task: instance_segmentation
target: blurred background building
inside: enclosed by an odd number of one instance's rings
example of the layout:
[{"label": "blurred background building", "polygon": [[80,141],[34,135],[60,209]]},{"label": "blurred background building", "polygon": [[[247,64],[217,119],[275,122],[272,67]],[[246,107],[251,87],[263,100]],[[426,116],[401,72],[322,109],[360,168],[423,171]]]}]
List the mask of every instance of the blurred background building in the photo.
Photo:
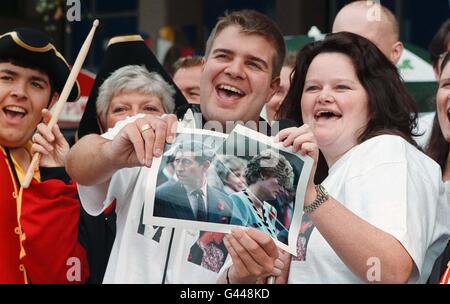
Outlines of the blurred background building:
[{"label": "blurred background building", "polygon": [[[170,72],[171,63],[179,57],[194,54],[202,55],[207,37],[218,18],[226,11],[248,8],[254,9],[264,13],[276,21],[285,35],[290,37],[307,34],[313,25],[322,33],[330,32],[333,21],[339,9],[350,1],[336,0],[166,0],[3,0],[0,12],[0,33],[6,32],[16,27],[29,26],[47,31],[54,37],[57,47],[62,50],[69,63],[73,63],[94,19],[98,18],[101,22],[89,54],[84,65],[85,69],[95,74],[98,65],[102,59],[107,42],[113,36],[140,33],[146,40],[148,45]],[[380,2],[393,11],[400,23],[402,41],[412,45],[415,53],[427,61],[429,43],[441,24],[450,16],[450,0],[418,1],[386,0]],[[434,89],[434,81],[428,81],[424,88],[419,86],[416,92],[420,110],[425,111],[432,109],[433,105],[428,102],[427,97]],[[67,10],[79,3],[81,21],[68,22],[66,16]],[[408,67],[409,62],[405,62],[404,66]],[[84,91],[89,92],[89,87]]]}]

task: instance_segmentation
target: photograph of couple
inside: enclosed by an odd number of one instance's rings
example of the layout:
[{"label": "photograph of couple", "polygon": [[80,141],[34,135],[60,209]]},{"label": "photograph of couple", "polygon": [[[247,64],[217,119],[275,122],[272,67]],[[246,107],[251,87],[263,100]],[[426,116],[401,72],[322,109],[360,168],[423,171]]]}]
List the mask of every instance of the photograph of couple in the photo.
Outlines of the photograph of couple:
[{"label": "photograph of couple", "polygon": [[298,233],[303,205],[304,190],[311,166],[308,158],[292,153],[280,147],[269,137],[262,135],[242,126],[238,126],[228,136],[205,130],[187,130],[178,134],[176,142],[167,147],[159,166],[155,172],[156,178],[150,178],[148,183],[145,208],[144,222],[170,227],[180,227],[227,233],[235,226],[250,227],[261,230],[271,236],[281,248],[287,249],[295,244]]}]

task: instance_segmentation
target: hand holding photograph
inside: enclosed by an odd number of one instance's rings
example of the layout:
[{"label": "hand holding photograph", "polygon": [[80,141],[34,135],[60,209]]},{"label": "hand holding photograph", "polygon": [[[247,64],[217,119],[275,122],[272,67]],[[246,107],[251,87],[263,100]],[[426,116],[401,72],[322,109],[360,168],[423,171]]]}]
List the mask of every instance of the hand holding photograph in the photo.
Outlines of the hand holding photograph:
[{"label": "hand holding photograph", "polygon": [[164,155],[156,161],[152,167],[147,184],[143,224],[194,229],[206,231],[228,233],[235,227],[250,227],[263,231],[273,238],[279,247],[295,255],[297,238],[300,229],[305,191],[313,161],[307,156],[292,153],[291,148],[285,148],[271,138],[238,124],[229,135],[205,130],[180,128],[177,133],[177,139],[174,144],[166,145]]}]

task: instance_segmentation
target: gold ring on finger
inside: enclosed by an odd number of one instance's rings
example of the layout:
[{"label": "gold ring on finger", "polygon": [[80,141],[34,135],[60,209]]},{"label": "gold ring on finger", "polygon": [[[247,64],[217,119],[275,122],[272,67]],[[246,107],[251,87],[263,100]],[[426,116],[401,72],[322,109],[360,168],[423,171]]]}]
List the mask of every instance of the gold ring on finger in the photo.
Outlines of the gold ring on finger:
[{"label": "gold ring on finger", "polygon": [[153,128],[152,127],[151,125],[147,123],[148,124],[144,124],[140,129],[142,134],[143,133],[148,130]]}]

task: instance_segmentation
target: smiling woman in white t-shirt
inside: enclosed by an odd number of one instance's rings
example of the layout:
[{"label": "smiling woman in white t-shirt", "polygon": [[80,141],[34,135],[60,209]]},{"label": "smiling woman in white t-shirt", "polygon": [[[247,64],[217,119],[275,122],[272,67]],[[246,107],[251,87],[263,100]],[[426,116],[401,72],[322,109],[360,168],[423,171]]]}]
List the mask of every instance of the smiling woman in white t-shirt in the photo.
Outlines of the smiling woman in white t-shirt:
[{"label": "smiling woman in white t-shirt", "polygon": [[323,41],[308,45],[298,55],[293,81],[286,100],[281,109],[282,116],[296,120],[302,126],[281,131],[278,137],[286,146],[293,145],[294,149],[312,157],[317,165],[319,150],[323,153],[329,169],[329,175],[321,185],[315,185],[311,177],[305,198],[305,211],[315,227],[310,234],[304,259],[291,261],[288,275],[288,283],[359,283],[368,282],[391,283],[421,283],[426,281],[437,256],[443,249],[449,237],[450,228],[448,224],[450,212],[447,202],[438,164],[418,150],[412,136],[417,114],[413,99],[407,93],[394,66],[370,41],[357,35],[348,33],[331,34]]},{"label": "smiling woman in white t-shirt", "polygon": [[[441,72],[436,100],[436,114],[429,144],[426,149],[427,154],[439,164],[442,170],[442,178],[445,184],[448,199],[450,203],[450,151],[449,147],[450,137],[450,52],[447,52],[443,59],[440,70]],[[450,283],[450,243],[448,243],[447,247],[436,264],[430,279],[431,282],[436,282],[440,280],[443,283]],[[450,226],[450,220],[448,220],[447,225]]]}]

